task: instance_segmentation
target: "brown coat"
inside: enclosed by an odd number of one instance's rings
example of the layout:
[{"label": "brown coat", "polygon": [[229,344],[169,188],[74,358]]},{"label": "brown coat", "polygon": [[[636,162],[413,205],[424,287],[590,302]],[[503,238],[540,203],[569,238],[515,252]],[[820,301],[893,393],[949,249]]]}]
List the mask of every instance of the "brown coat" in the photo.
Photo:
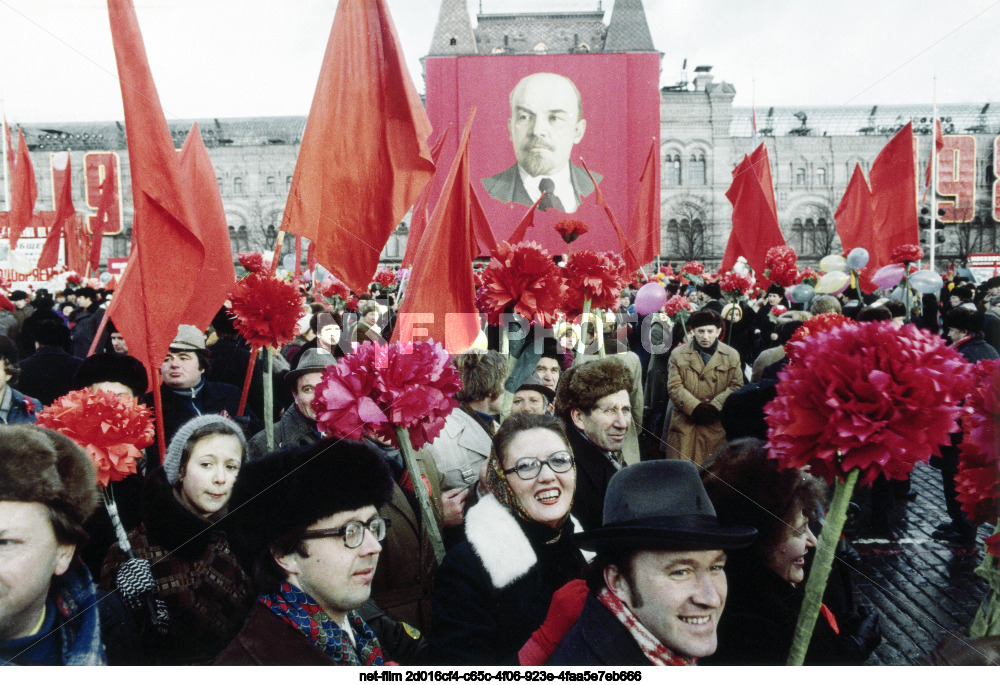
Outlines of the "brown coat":
[{"label": "brown coat", "polygon": [[707,425],[698,425],[692,422],[690,416],[694,409],[703,401],[709,403],[721,411],[724,402],[732,392],[742,386],[743,378],[739,354],[733,349],[720,341],[716,352],[706,366],[697,350],[693,346],[698,343],[692,341],[675,349],[670,356],[668,378],[668,391],[674,407],[669,430],[667,457],[688,459],[699,465],[725,443],[725,432],[719,420]]}]

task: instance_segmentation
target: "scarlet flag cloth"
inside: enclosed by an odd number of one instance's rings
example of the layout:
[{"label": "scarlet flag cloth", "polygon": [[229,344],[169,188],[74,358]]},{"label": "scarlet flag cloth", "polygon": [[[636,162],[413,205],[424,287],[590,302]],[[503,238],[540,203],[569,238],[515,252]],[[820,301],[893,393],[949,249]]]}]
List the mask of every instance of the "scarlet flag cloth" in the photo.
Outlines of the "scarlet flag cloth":
[{"label": "scarlet flag cloth", "polygon": [[732,229],[719,273],[730,270],[740,256],[744,256],[759,280],[764,273],[766,253],[772,247],[786,245],[777,218],[768,155],[763,142],[751,156],[746,156],[733,172],[733,182],[726,194],[733,206]]},{"label": "scarlet flag cloth", "polygon": [[204,256],[198,278],[197,295],[190,298],[180,323],[191,324],[203,331],[225,302],[236,280],[229,232],[216,175],[196,122],[194,123],[180,152],[180,165],[193,211],[193,227],[204,248]]},{"label": "scarlet flag cloth", "polygon": [[95,220],[92,224],[92,233],[88,260],[91,271],[97,272],[99,265],[103,239],[105,228],[109,222],[109,217],[115,193],[114,184],[114,176],[109,169],[100,187],[100,193]]},{"label": "scarlet flag cloth", "polygon": [[316,241],[317,260],[356,292],[365,292],[376,270],[379,256],[392,232],[430,180],[435,168],[426,142],[432,129],[410,76],[385,0],[340,0],[299,152],[281,229]]},{"label": "scarlet flag cloth", "polygon": [[412,271],[398,315],[391,343],[430,339],[442,343],[450,353],[458,353],[470,347],[480,333],[480,321],[475,302],[475,285],[470,255],[478,250],[472,224],[474,190],[470,184],[468,141],[476,109],[472,109],[447,178],[414,260]]},{"label": "scarlet flag cloth", "polygon": [[935,134],[934,145],[936,154],[931,156],[928,160],[925,173],[925,183],[924,181],[925,190],[921,202],[926,201],[927,195],[930,190],[932,182],[932,164],[937,155],[944,147],[943,133],[941,128],[940,119],[935,118],[935,126],[934,124]]},{"label": "scarlet flag cloth", "polygon": [[[420,241],[429,219],[428,207],[430,203],[430,197],[434,183],[430,182],[425,187],[415,202],[411,214],[411,223],[408,234],[406,250],[400,266],[407,269],[411,267]],[[450,123],[435,141],[430,149],[432,160],[437,171],[441,154],[450,130]]]},{"label": "scarlet flag cloth", "polygon": [[[861,247],[867,250],[870,256],[876,252],[874,225],[874,216],[872,206],[872,193],[859,164],[858,164],[834,215],[836,229],[845,252]],[[870,278],[874,271],[871,267],[871,257],[869,263],[860,273],[860,286],[864,292],[871,293],[878,287]]]},{"label": "scarlet flag cloth", "polygon": [[5,178],[10,178],[16,163],[14,150],[11,137],[10,129],[4,117],[3,122],[4,136],[6,155],[6,169]]},{"label": "scarlet flag cloth", "polygon": [[23,134],[23,131],[19,125],[19,139],[15,164],[12,175],[10,223],[9,241],[11,250],[15,250],[17,242],[25,227],[32,223],[34,209],[37,198],[37,188],[33,165]]},{"label": "scarlet flag cloth", "polygon": [[108,0],[110,23],[123,99],[133,198],[133,249],[128,266],[109,308],[109,315],[128,343],[130,353],[142,361],[150,371],[159,368],[192,297],[204,287],[201,271],[205,253],[196,227],[185,174],[171,138],[148,63],[134,8],[130,0]]},{"label": "scarlet flag cloth", "polygon": [[75,210],[72,198],[71,165],[70,152],[53,155],[52,162],[56,211],[55,216],[38,260],[37,269],[51,269],[57,265],[60,240],[64,232],[67,222],[75,216]]},{"label": "scarlet flag cloth", "polygon": [[526,212],[522,219],[517,226],[511,235],[506,241],[510,245],[515,245],[523,241],[525,237],[527,229],[533,225],[535,211],[545,195],[544,192]]},{"label": "scarlet flag cloth", "polygon": [[870,265],[874,271],[890,263],[892,250],[899,245],[919,243],[917,212],[916,171],[913,130],[911,121],[894,136],[876,157],[869,174],[871,188],[875,230],[875,251],[870,253]]},{"label": "scarlet flag cloth", "polygon": [[589,177],[594,188],[595,193],[595,203],[603,207],[619,238],[622,249],[622,256],[625,263],[627,274],[633,274],[642,264],[639,260],[631,244],[625,235],[612,210],[604,197],[603,193],[583,159],[581,158],[581,164]]},{"label": "scarlet flag cloth", "polygon": [[653,260],[660,249],[660,211],[659,190],[660,186],[658,144],[653,140],[640,181],[640,188],[636,206],[630,225],[629,235],[634,236],[637,240],[638,257],[641,263],[647,263]]}]

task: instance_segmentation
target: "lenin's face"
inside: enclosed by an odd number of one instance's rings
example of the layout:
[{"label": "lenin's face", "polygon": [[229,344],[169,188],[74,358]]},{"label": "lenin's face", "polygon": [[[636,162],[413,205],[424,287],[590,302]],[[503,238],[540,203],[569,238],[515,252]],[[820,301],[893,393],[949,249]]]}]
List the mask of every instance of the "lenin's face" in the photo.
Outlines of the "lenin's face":
[{"label": "lenin's face", "polygon": [[511,95],[511,117],[508,123],[511,138],[518,163],[532,176],[547,176],[562,169],[569,161],[573,145],[582,140],[587,122],[580,118],[580,102],[576,91],[570,80],[555,74],[539,73],[528,76],[518,83]]}]

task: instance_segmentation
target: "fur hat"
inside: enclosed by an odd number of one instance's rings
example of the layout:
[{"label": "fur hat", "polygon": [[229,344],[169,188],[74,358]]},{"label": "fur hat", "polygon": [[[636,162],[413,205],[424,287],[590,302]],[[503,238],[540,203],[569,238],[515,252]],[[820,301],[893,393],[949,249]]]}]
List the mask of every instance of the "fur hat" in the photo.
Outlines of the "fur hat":
[{"label": "fur hat", "polygon": [[967,332],[974,335],[982,332],[984,327],[985,319],[984,314],[978,311],[965,307],[956,307],[945,313],[943,317],[943,326],[945,329],[950,328]]},{"label": "fur hat", "polygon": [[37,502],[61,511],[74,523],[81,527],[97,507],[99,500],[95,468],[86,453],[68,438],[55,432],[29,425],[0,425],[0,501]]},{"label": "fur hat", "polygon": [[771,283],[768,287],[766,292],[768,295],[773,294],[777,294],[784,297],[786,289],[776,283]]},{"label": "fur hat", "polygon": [[128,387],[136,398],[140,397],[148,390],[148,380],[146,370],[140,361],[134,357],[115,353],[103,353],[93,355],[85,359],[78,369],[73,380],[73,388],[78,389],[86,388],[96,383],[107,382],[118,382]]},{"label": "fur hat", "polygon": [[700,327],[707,326],[715,326],[721,329],[723,326],[723,321],[721,315],[712,309],[703,308],[692,314],[688,319],[686,324],[687,330],[693,330]]},{"label": "fur hat", "polygon": [[175,486],[178,482],[181,466],[181,460],[185,445],[196,430],[212,426],[219,426],[222,432],[231,432],[240,442],[245,461],[248,452],[246,439],[240,426],[230,419],[218,414],[204,414],[186,422],[176,431],[169,444],[163,463],[164,471],[170,484]]},{"label": "fur hat", "polygon": [[340,512],[356,510],[369,505],[379,508],[391,498],[393,481],[383,459],[375,448],[367,442],[328,438],[308,446],[288,446],[247,464],[241,470],[229,502],[232,546],[245,568],[250,569],[270,545],[281,538],[301,530],[319,520]]},{"label": "fur hat", "polygon": [[579,409],[585,413],[591,411],[600,399],[623,390],[630,391],[633,385],[632,374],[621,360],[611,357],[596,361],[592,361],[572,367],[563,374],[557,387],[556,404],[556,413],[569,423],[572,409]]}]

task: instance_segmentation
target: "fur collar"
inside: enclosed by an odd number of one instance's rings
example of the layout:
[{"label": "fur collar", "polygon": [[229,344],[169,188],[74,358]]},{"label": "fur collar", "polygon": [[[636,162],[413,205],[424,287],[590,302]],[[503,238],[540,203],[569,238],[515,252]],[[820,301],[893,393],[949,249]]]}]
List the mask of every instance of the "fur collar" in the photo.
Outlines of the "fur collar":
[{"label": "fur collar", "polygon": [[[512,514],[498,502],[492,494],[486,494],[466,513],[465,535],[474,552],[481,561],[494,586],[498,589],[503,589],[527,575],[537,564],[537,556],[529,540]],[[581,551],[588,563],[594,556],[593,552]],[[571,517],[577,531],[583,529],[575,518]]]}]

